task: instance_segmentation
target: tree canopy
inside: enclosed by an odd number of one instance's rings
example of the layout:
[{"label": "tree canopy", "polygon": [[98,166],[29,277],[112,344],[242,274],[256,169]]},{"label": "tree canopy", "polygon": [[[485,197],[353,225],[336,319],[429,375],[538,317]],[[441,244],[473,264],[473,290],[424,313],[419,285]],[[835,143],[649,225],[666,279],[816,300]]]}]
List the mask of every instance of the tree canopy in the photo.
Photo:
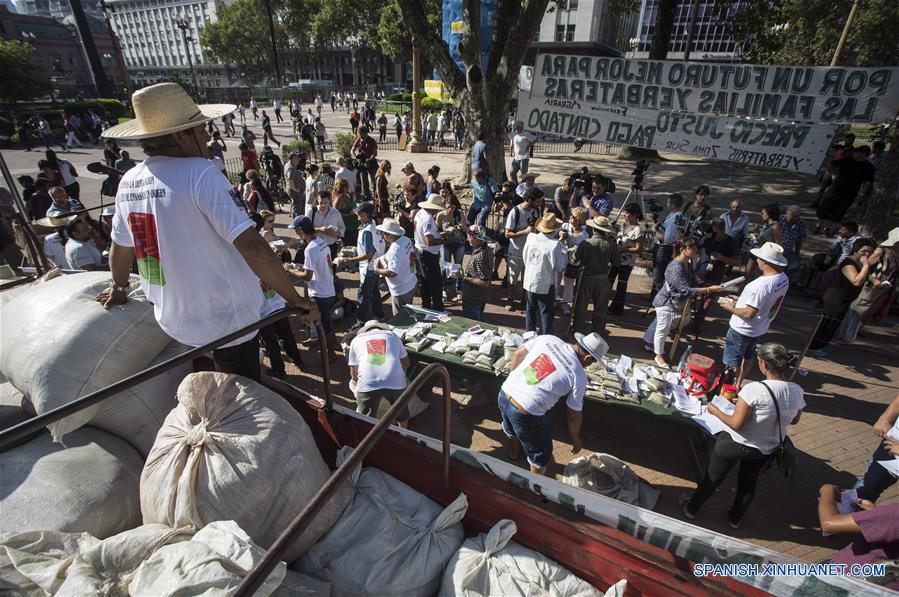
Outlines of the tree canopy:
[{"label": "tree canopy", "polygon": [[34,47],[27,43],[15,40],[6,40],[0,39],[0,72],[5,72],[3,85],[0,85],[0,100],[11,102],[41,97],[49,94],[52,90],[52,85],[47,67],[40,62]]},{"label": "tree canopy", "polygon": [[[251,80],[260,80],[273,76],[271,46],[266,14],[260,3],[254,0],[236,0],[230,4],[217,4],[217,21],[208,23],[200,34],[200,44],[217,60],[226,64],[234,64],[240,72],[241,76]],[[284,39],[284,27],[280,20],[275,19],[276,37]]]}]

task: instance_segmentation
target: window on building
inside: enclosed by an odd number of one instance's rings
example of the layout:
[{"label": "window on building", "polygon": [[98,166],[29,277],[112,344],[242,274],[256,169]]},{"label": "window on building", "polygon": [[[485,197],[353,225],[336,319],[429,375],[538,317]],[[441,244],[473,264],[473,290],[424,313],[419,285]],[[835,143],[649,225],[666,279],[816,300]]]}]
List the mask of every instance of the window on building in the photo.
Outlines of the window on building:
[{"label": "window on building", "polygon": [[556,31],[555,42],[570,42],[574,41],[575,27],[574,23],[567,25],[559,25],[556,27]]},{"label": "window on building", "polygon": [[568,0],[567,5],[567,10],[572,11],[576,11],[578,8],[579,0]]}]

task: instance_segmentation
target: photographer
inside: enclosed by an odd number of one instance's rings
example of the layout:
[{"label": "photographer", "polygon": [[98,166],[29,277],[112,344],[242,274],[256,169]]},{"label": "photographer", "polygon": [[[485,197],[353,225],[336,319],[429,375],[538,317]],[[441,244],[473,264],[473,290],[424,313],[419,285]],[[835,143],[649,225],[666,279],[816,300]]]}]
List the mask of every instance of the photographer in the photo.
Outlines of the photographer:
[{"label": "photographer", "polygon": [[[514,186],[510,180],[502,183],[500,192],[495,194],[493,202],[492,213],[497,223],[495,234],[498,246],[496,254],[493,276],[493,279],[499,279],[498,270],[500,264],[506,257],[508,247],[510,241],[505,235],[505,223],[508,215],[515,205],[517,198],[514,192]],[[502,288],[508,288],[508,279],[507,277],[502,280]],[[508,269],[508,262],[506,259],[506,265]]]},{"label": "photographer", "polygon": [[568,177],[563,180],[563,184],[555,189],[553,206],[549,208],[558,218],[567,221],[571,214],[571,210],[580,206],[580,198],[583,194],[583,182],[579,181],[581,186],[575,186],[576,183],[571,179],[574,177]]},{"label": "photographer", "polygon": [[544,193],[538,189],[530,189],[526,194],[523,201],[511,209],[506,217],[504,235],[510,241],[507,250],[508,296],[506,310],[511,311],[515,310],[515,288],[522,284],[524,273],[523,249],[528,235],[534,231],[534,226],[539,216],[537,206]]},{"label": "photographer", "polygon": [[699,185],[694,192],[694,199],[685,205],[683,211],[685,216],[691,221],[702,221],[706,220],[711,209],[710,205],[707,202],[707,198],[710,194],[710,188],[706,185]]},{"label": "photographer", "polygon": [[664,285],[666,268],[673,258],[675,243],[683,238],[684,222],[682,209],[683,199],[679,193],[672,193],[668,199],[667,205],[669,213],[664,221],[655,225],[656,245],[653,268],[653,281],[652,298]]},{"label": "photographer", "polygon": [[496,184],[486,171],[479,169],[474,169],[474,177],[471,182],[472,198],[472,203],[467,214],[466,219],[469,226],[475,223],[482,228],[486,227],[487,216],[493,203],[493,198],[497,194],[498,189]]},{"label": "photographer", "polygon": [[614,202],[610,195],[606,191],[608,184],[606,179],[601,176],[597,176],[592,183],[592,195],[587,195],[582,198],[583,207],[588,210],[589,216],[593,218],[600,216],[608,217],[613,208]]},{"label": "photographer", "polygon": [[[725,233],[725,222],[720,219],[713,221],[702,244],[702,251],[696,273],[702,284],[707,285],[714,285],[721,284],[724,279],[727,267],[737,267],[741,264],[739,246],[733,238]],[[701,335],[701,326],[711,302],[710,297],[705,300],[696,303],[693,322],[694,333],[697,337]]]}]

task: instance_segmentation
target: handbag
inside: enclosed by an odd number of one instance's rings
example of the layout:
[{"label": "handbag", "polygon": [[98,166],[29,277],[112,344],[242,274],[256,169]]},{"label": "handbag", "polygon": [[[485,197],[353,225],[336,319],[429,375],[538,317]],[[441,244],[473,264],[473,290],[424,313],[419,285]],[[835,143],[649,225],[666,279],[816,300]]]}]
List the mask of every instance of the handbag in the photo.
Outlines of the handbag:
[{"label": "handbag", "polygon": [[772,454],[767,468],[770,468],[771,464],[775,464],[785,479],[790,479],[794,475],[797,460],[795,447],[790,439],[782,433],[781,418],[779,405],[772,389],[763,382],[761,383],[771,396],[775,406],[777,424],[778,428],[778,435],[780,442]]}]

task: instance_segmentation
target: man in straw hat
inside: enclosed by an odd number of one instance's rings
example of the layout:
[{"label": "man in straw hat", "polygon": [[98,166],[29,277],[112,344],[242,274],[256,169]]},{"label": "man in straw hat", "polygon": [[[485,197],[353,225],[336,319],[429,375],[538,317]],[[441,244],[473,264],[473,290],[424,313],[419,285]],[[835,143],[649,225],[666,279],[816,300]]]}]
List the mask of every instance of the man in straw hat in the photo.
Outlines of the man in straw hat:
[{"label": "man in straw hat", "polygon": [[437,311],[443,311],[443,280],[440,265],[440,246],[446,242],[441,237],[434,218],[435,213],[444,209],[442,198],[436,194],[431,194],[425,202],[418,203],[419,210],[414,217],[414,231],[415,245],[422,265],[421,280],[422,284],[421,291],[422,306]]},{"label": "man in straw hat", "polygon": [[[316,321],[320,315],[314,303],[299,296],[284,271],[280,261],[257,231],[230,184],[205,156],[208,138],[204,122],[232,112],[234,105],[197,105],[177,83],[163,83],[139,89],[132,97],[135,119],[104,131],[105,138],[136,140],[149,157],[123,175],[117,194],[110,255],[113,286],[97,298],[107,307],[126,302],[129,273],[136,257],[143,291],[154,306],[157,322],[174,339],[191,346],[200,346],[259,321],[263,298],[259,281],[282,296],[288,305],[308,310],[302,319]],[[258,333],[254,331],[212,352],[216,370],[260,379]]]},{"label": "man in straw hat", "polygon": [[788,261],[781,246],[772,242],[766,242],[761,248],[753,248],[750,252],[755,258],[762,275],[745,286],[735,303],[724,299],[718,300],[722,308],[732,314],[725,340],[723,361],[726,366],[738,369],[735,384],[738,388],[751,369],[760,337],[767,332],[780,307],[789,287],[789,278],[784,272]]},{"label": "man in straw hat", "polygon": [[376,226],[376,230],[382,233],[388,246],[385,254],[374,262],[374,269],[377,274],[384,277],[391,295],[393,312],[395,316],[405,304],[412,304],[417,281],[415,266],[415,253],[412,240],[405,236],[405,230],[394,218],[384,218],[382,224]]},{"label": "man in straw hat", "polygon": [[523,181],[519,184],[517,186],[515,191],[518,196],[524,198],[529,190],[534,189],[540,190],[540,188],[535,182],[540,175],[539,173],[533,172],[528,172],[523,175]]},{"label": "man in straw hat", "polygon": [[[354,383],[357,402],[357,412],[375,418],[381,399],[385,399],[392,404],[400,395],[407,386],[406,372],[410,365],[408,354],[400,338],[392,331],[388,325],[372,320],[361,327],[358,333],[352,341],[347,352],[347,361],[349,366],[351,379]],[[405,429],[409,416],[408,409],[404,409],[397,418],[397,424]]]},{"label": "man in straw hat", "polygon": [[567,260],[565,245],[559,240],[558,235],[561,223],[553,213],[547,213],[535,224],[536,232],[529,235],[523,249],[524,275],[523,285],[526,301],[526,330],[549,334],[553,334],[553,325],[556,283],[564,271]]},{"label": "man in straw hat", "polygon": [[615,231],[609,219],[604,216],[597,216],[586,221],[587,225],[593,232],[592,236],[578,246],[575,252],[575,262],[581,266],[580,281],[575,291],[576,295],[573,319],[573,330],[584,334],[588,305],[592,305],[592,332],[603,333],[605,325],[610,294],[609,275],[612,267],[618,264],[618,249]]},{"label": "man in straw hat", "polygon": [[561,398],[565,398],[567,410],[567,425],[572,438],[572,454],[579,452],[582,446],[580,434],[583,402],[587,381],[585,366],[600,360],[608,349],[608,344],[597,334],[586,335],[575,334],[575,343],[568,343],[553,335],[542,335],[531,339],[516,350],[511,361],[511,370],[498,395],[498,403],[501,414],[503,431],[509,439],[509,456],[513,461],[519,457],[519,447],[523,447],[532,472],[546,475],[546,469],[552,458],[552,437],[549,412]]}]

